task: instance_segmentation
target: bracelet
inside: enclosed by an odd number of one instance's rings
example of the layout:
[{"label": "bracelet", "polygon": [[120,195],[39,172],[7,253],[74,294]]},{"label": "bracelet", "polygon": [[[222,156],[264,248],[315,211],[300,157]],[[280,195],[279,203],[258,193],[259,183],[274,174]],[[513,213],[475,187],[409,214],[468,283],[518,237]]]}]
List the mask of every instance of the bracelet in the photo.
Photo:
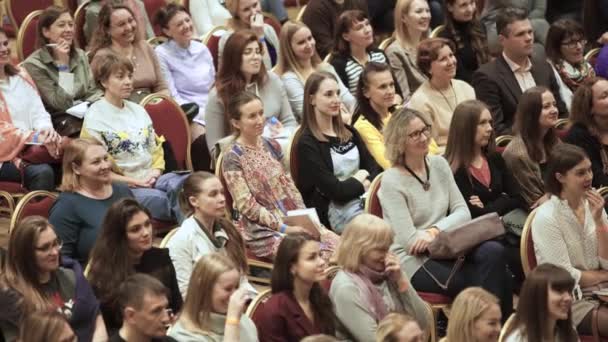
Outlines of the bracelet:
[{"label": "bracelet", "polygon": [[38,143],[38,139],[40,131],[35,131],[35,132],[32,138],[32,142],[34,143]]},{"label": "bracelet", "polygon": [[240,325],[240,319],[231,317],[230,317],[226,319],[226,324],[230,325],[234,325],[236,326]]},{"label": "bracelet", "polygon": [[287,225],[283,223],[284,224],[281,224],[279,231],[281,233],[285,233],[287,228]]}]

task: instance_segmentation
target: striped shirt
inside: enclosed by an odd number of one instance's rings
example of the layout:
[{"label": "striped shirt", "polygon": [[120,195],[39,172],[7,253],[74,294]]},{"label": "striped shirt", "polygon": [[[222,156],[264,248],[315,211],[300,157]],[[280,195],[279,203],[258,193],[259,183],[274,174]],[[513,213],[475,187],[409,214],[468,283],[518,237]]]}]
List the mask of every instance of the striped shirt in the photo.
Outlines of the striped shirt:
[{"label": "striped shirt", "polygon": [[[348,80],[347,86],[350,92],[355,96],[360,76],[363,70],[364,66],[351,56],[350,55],[346,63],[345,73],[346,73]],[[368,61],[378,62],[383,63],[387,63],[384,53],[377,51],[369,51],[368,54]]]}]

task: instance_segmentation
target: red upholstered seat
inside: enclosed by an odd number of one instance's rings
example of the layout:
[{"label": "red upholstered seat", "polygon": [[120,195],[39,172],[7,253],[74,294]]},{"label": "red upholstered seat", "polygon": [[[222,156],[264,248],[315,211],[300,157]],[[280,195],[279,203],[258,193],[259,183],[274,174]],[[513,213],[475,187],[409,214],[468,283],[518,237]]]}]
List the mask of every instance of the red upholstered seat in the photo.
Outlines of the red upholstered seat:
[{"label": "red upholstered seat", "polygon": [[219,64],[219,41],[222,35],[210,34],[205,44],[206,44],[212,56],[215,69],[218,70]]},{"label": "red upholstered seat", "polygon": [[272,264],[273,261],[269,258],[265,258],[259,257],[254,254],[248,249],[246,249],[246,255],[247,259],[254,260],[260,262],[262,262]]},{"label": "red upholstered seat", "polygon": [[281,24],[275,16],[269,13],[264,13],[264,23],[268,24],[268,25],[272,26],[278,36],[280,35],[281,29]]},{"label": "red upholstered seat", "polygon": [[431,304],[437,304],[435,305],[444,304],[449,304],[453,301],[450,297],[443,295],[435,293],[425,292],[417,292],[420,297],[425,301]]},{"label": "red upholstered seat", "polygon": [[154,234],[157,235],[161,235],[167,233],[173,229],[176,225],[176,222],[161,221],[152,218],[151,221],[152,226],[154,230]]},{"label": "red upholstered seat", "polygon": [[64,0],[65,5],[69,10],[73,16],[79,6],[78,3],[79,3],[78,0]]},{"label": "red upholstered seat", "polygon": [[33,191],[26,194],[19,202],[12,216],[9,230],[12,231],[23,218],[36,215],[48,218],[49,216],[49,211],[53,204],[57,196],[57,194],[46,191]]},{"label": "red upholstered seat", "polygon": [[14,27],[18,30],[21,26],[27,16],[31,13],[37,10],[42,10],[54,4],[54,0],[4,0],[5,4],[6,10],[10,20]]},{"label": "red upholstered seat", "polygon": [[25,60],[30,54],[36,50],[37,34],[37,26],[39,17],[42,12],[41,10],[36,10],[31,13],[24,19],[20,28],[18,32],[17,39],[17,53],[19,61]]},{"label": "red upholstered seat", "polygon": [[287,7],[294,7],[303,6],[307,4],[308,2],[308,0],[285,0],[283,4]]},{"label": "red upholstered seat", "polygon": [[[143,0],[145,9],[146,9],[147,14],[150,21],[154,21],[155,16],[158,10],[163,7],[168,3],[168,1],[162,0]],[[163,34],[161,28],[157,25],[153,25],[153,28],[155,36],[159,36]]]},{"label": "red upholstered seat", "polygon": [[80,49],[85,49],[87,46],[87,41],[84,32],[84,28],[86,16],[86,7],[90,4],[90,0],[87,0],[80,5],[76,10],[74,16],[74,40]]},{"label": "red upholstered seat", "polygon": [[382,208],[378,196],[378,192],[381,185],[381,181],[382,173],[375,178],[370,186],[368,196],[365,203],[365,211],[370,214],[383,218]]},{"label": "red upholstered seat", "polygon": [[0,181],[0,190],[5,191],[12,194],[22,194],[28,192],[28,190],[23,187],[20,182],[14,182]]}]

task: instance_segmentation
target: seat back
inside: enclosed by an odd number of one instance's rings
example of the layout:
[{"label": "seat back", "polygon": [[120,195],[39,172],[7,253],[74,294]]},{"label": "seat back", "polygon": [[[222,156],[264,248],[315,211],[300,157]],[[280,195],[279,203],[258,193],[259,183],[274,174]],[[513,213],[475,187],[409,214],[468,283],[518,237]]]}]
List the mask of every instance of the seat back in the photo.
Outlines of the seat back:
[{"label": "seat back", "polygon": [[13,231],[21,220],[26,217],[36,215],[48,218],[49,216],[49,211],[57,197],[57,193],[52,193],[47,191],[37,190],[28,193],[20,200],[15,209],[11,218],[9,230],[9,234]]},{"label": "seat back", "polygon": [[370,185],[369,189],[368,194],[365,200],[365,206],[364,208],[365,212],[379,217],[383,218],[382,208],[378,196],[378,192],[381,185],[381,181],[383,173],[379,173]]},{"label": "seat back", "polygon": [[505,149],[508,144],[513,140],[514,136],[510,135],[501,135],[503,136],[498,136],[495,140],[496,147],[496,151],[500,153],[504,152]]},{"label": "seat back", "polygon": [[82,3],[76,10],[74,16],[74,39],[78,47],[82,49],[86,49],[88,43],[84,32],[84,28],[86,16],[86,8],[91,2],[88,0]]},{"label": "seat back", "polygon": [[167,95],[159,94],[150,94],[141,100],[140,105],[144,107],[152,119],[154,129],[157,135],[164,136],[167,141],[169,141],[179,168],[182,170],[192,170],[192,163],[190,153],[190,134],[189,125],[185,114],[179,105]]},{"label": "seat back", "polygon": [[565,139],[569,132],[570,128],[572,124],[571,120],[567,118],[561,118],[563,119],[558,119],[555,125],[556,133],[560,139]]},{"label": "seat back", "polygon": [[5,0],[4,2],[7,13],[12,24],[16,30],[19,30],[24,21],[32,12],[45,9],[50,6],[54,4],[54,0]]},{"label": "seat back", "polygon": [[537,265],[537,260],[535,255],[534,246],[531,230],[532,228],[532,223],[538,209],[538,208],[530,213],[525,221],[520,242],[520,256],[523,270],[526,277],[532,269],[533,270]]},{"label": "seat back", "polygon": [[167,248],[167,245],[172,237],[176,234],[179,228],[180,227],[178,227],[170,230],[161,241],[161,242],[159,245],[160,248]]},{"label": "seat back", "polygon": [[[271,13],[263,12],[264,19],[264,23],[270,25],[274,30],[278,38],[280,36],[281,28],[281,24],[279,20],[272,14]],[[278,51],[278,47],[274,47],[277,49]]]},{"label": "seat back", "polygon": [[272,294],[271,289],[266,289],[258,294],[251,302],[248,306],[245,313],[248,317],[253,319],[256,313],[257,309],[261,307],[271,296]]},{"label": "seat back", "polygon": [[79,6],[78,3],[80,2],[77,0],[64,0],[64,6],[69,10],[72,15],[74,15],[76,11]]},{"label": "seat back", "polygon": [[594,67],[595,67],[595,63],[596,65],[597,58],[601,50],[602,49],[598,47],[591,50],[586,54],[585,53],[584,59],[590,64]]},{"label": "seat back", "polygon": [[10,217],[14,211],[15,207],[14,199],[13,198],[9,192],[4,191],[0,190],[0,215]]},{"label": "seat back", "polygon": [[[153,21],[158,10],[163,7],[167,5],[168,1],[162,0],[143,0],[145,9],[149,20]],[[154,35],[158,36],[162,34],[161,28],[157,25],[153,25]]]},{"label": "seat back", "polygon": [[501,330],[499,337],[498,342],[504,342],[506,338],[506,335],[507,331],[511,330],[513,328],[511,326],[513,325],[515,314],[511,314],[510,316],[504,324]]},{"label": "seat back", "polygon": [[443,32],[445,29],[446,28],[445,25],[440,25],[431,31],[431,32],[429,36],[431,38],[437,38],[441,32]]},{"label": "seat back", "polygon": [[228,29],[226,26],[221,26],[221,25],[213,28],[203,36],[203,42],[209,50],[213,58],[213,63],[216,71],[218,70],[219,62],[219,41],[221,37]]},{"label": "seat back", "polygon": [[35,10],[28,15],[23,19],[22,24],[19,29],[17,36],[17,55],[20,62],[26,59],[30,54],[36,50],[37,36],[37,26],[39,18],[42,13],[42,10]]},{"label": "seat back", "polygon": [[305,11],[307,7],[307,5],[305,5],[301,7],[297,15],[296,20],[297,21],[301,22]]},{"label": "seat back", "polygon": [[380,43],[379,48],[379,49],[384,50],[391,44],[395,41],[396,38],[393,36],[390,37],[385,39]]},{"label": "seat back", "polygon": [[298,175],[299,165],[297,153],[297,145],[300,137],[302,133],[301,127],[298,127],[294,132],[290,141],[288,149],[289,153],[288,157],[287,164],[289,168],[292,179],[296,185],[298,183]]},{"label": "seat back", "polygon": [[221,183],[224,190],[225,202],[227,219],[232,220],[233,199],[229,190],[227,184],[223,175],[223,169],[222,165],[223,161],[223,152],[221,152],[218,157],[216,163],[215,169],[215,173]]},{"label": "seat back", "polygon": [[153,48],[169,40],[168,39],[168,38],[164,36],[156,36],[148,39],[147,38],[147,43],[153,47]]},{"label": "seat back", "polygon": [[327,292],[325,293],[329,293],[333,280],[337,274],[342,268],[342,267],[337,265],[333,265],[328,267],[325,272],[326,278],[320,282],[321,287]]}]

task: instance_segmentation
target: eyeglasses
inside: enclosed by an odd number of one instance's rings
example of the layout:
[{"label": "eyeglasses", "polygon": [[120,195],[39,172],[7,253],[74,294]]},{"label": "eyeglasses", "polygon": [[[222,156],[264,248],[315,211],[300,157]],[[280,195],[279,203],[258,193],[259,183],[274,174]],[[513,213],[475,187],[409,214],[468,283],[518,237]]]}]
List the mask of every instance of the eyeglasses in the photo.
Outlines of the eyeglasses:
[{"label": "eyeglasses", "polygon": [[427,138],[429,138],[431,134],[431,125],[426,125],[425,127],[420,130],[409,133],[408,136],[411,140],[416,141],[420,141],[423,135]]},{"label": "eyeglasses", "polygon": [[47,253],[51,252],[51,250],[55,249],[59,250],[62,248],[63,242],[61,239],[57,238],[52,242],[47,243],[39,247],[34,248],[41,253]]},{"label": "eyeglasses", "polygon": [[573,40],[565,42],[561,42],[563,43],[561,45],[566,47],[569,48],[576,48],[579,43],[581,44],[581,47],[585,47],[587,43],[587,40],[583,39],[579,39],[577,40]]}]

